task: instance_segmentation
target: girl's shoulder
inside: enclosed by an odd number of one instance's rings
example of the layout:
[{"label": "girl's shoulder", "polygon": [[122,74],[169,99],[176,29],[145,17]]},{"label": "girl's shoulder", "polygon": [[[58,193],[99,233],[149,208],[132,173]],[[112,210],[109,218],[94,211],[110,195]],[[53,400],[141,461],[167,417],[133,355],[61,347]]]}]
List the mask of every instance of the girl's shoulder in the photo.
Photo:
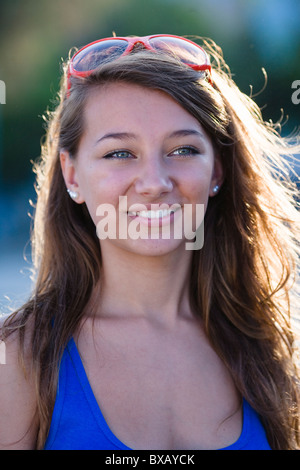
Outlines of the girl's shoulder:
[{"label": "girl's shoulder", "polygon": [[0,317],[0,388],[1,392],[0,409],[0,449],[34,449],[38,427],[36,417],[35,383],[31,370],[29,354],[30,348],[30,326],[27,328],[25,336],[23,362],[20,358],[20,348],[19,333],[17,329],[8,335],[6,325],[8,317]]}]

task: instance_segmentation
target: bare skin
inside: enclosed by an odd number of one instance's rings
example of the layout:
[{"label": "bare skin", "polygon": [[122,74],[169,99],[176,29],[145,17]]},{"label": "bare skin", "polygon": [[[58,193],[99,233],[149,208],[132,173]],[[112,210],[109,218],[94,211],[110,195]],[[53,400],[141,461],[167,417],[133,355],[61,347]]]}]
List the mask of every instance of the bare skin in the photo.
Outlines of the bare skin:
[{"label": "bare skin", "polygon": [[[24,371],[20,364],[18,357],[19,348],[17,334],[12,334],[5,343],[6,348],[5,363],[0,365],[0,388],[1,392],[0,409],[0,450],[6,449],[9,450],[26,450],[35,448],[38,425],[36,417],[36,410],[35,388],[32,376],[30,375],[28,358],[25,358],[25,365],[27,372],[27,377],[24,376]],[[26,338],[25,349],[29,349],[29,334]],[[1,320],[0,326],[3,325]]]}]

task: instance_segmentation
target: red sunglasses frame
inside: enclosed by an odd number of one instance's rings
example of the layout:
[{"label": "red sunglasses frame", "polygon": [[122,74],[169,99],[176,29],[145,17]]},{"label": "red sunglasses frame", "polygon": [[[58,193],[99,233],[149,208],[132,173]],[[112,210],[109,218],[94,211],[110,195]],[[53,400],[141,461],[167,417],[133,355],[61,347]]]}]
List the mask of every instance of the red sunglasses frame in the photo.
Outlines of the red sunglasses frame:
[{"label": "red sunglasses frame", "polygon": [[69,91],[71,87],[71,83],[70,78],[72,76],[85,77],[91,74],[95,69],[84,71],[78,71],[74,68],[73,63],[78,54],[93,45],[99,43],[109,41],[117,40],[126,41],[128,44],[125,50],[116,60],[121,57],[129,54],[134,48],[137,44],[142,44],[145,49],[150,50],[155,52],[158,50],[149,43],[152,38],[174,38],[176,39],[192,45],[193,47],[197,47],[202,53],[205,58],[205,62],[201,65],[186,63],[185,61],[184,64],[197,71],[208,71],[209,77],[209,81],[212,85],[211,76],[211,66],[208,54],[206,52],[203,48],[194,42],[188,39],[178,36],[174,35],[162,34],[158,34],[154,35],[139,37],[109,37],[94,41],[84,46],[75,53],[72,57],[69,63],[67,75],[68,91]]}]

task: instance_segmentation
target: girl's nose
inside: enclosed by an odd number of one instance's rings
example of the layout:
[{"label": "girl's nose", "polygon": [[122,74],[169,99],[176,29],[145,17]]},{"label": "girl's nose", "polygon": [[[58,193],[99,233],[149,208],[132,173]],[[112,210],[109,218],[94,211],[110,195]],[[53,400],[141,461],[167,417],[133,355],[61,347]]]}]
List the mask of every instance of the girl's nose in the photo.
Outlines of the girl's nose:
[{"label": "girl's nose", "polygon": [[144,162],[142,167],[135,181],[135,188],[136,192],[142,195],[153,198],[157,198],[164,194],[172,191],[173,187],[173,183],[168,172],[168,169],[164,166],[163,162],[153,160],[148,162]]}]

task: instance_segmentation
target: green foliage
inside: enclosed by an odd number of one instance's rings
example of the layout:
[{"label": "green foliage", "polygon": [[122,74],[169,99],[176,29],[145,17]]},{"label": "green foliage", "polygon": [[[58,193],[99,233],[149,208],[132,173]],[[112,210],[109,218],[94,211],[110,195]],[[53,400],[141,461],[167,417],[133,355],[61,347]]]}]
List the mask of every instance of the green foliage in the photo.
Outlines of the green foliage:
[{"label": "green foliage", "polygon": [[109,15],[107,21],[108,25],[113,25],[115,33],[119,36],[136,35],[141,36],[162,33],[180,35],[203,35],[205,25],[198,9],[194,6],[190,6],[189,2],[185,2],[174,4],[174,2],[158,0],[145,1],[135,0],[131,0],[116,11]]}]

